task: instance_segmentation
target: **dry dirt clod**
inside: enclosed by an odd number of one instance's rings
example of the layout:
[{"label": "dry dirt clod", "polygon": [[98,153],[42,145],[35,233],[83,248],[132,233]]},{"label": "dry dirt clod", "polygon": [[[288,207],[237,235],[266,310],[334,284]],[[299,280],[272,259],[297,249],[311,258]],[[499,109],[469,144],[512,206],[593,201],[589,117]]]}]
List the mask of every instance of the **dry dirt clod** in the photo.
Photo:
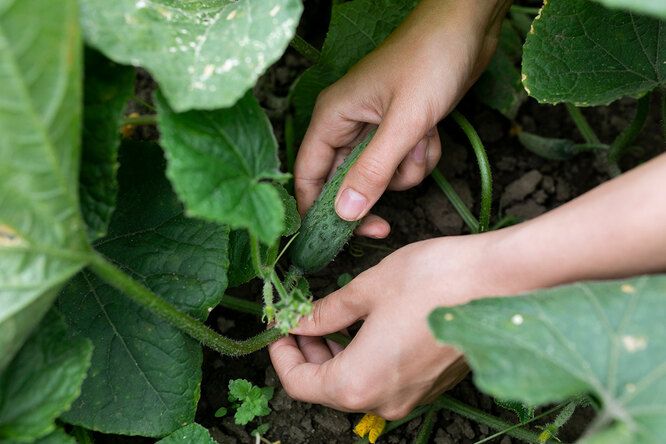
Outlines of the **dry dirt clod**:
[{"label": "dry dirt clod", "polygon": [[534,192],[544,176],[539,171],[535,170],[531,170],[515,181],[509,184],[502,195],[502,203],[505,205],[515,202],[523,201],[525,197]]}]

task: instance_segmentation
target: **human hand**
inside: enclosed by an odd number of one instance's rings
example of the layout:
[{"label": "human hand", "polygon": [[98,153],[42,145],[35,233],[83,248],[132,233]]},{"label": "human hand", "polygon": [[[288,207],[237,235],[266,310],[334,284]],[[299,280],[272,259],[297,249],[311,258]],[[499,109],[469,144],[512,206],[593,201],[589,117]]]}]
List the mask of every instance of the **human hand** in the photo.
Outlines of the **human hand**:
[{"label": "human hand", "polygon": [[[438,345],[428,328],[427,316],[436,306],[460,304],[492,292],[512,289],[510,282],[479,275],[479,271],[484,269],[486,242],[493,234],[475,236],[442,238],[415,243],[402,248],[356,278],[346,286],[325,298],[315,302],[311,318],[299,320],[300,326],[292,331],[293,335],[281,339],[269,346],[272,362],[286,392],[296,400],[323,404],[339,410],[369,412],[388,419],[404,417],[416,405],[430,402],[439,394],[459,382],[468,373],[462,355],[452,347]],[[344,329],[359,320],[364,321],[358,333],[346,348],[323,340],[320,336]]]},{"label": "human hand", "polygon": [[[378,126],[376,135],[343,181],[336,202],[336,209],[340,217],[346,220],[357,220],[365,216],[387,187],[394,190],[402,190],[418,184],[435,166],[441,155],[441,147],[435,124],[451,110],[484,69],[494,52],[504,11],[510,2],[481,0],[469,3],[456,0],[422,0],[406,20],[388,39],[351,69],[345,76],[320,94],[295,164],[295,191],[301,215],[309,208],[326,180],[349,152],[349,147],[360,142],[373,127]],[[375,217],[365,221],[358,230],[359,234],[377,238],[387,236],[389,229],[387,222]]]}]

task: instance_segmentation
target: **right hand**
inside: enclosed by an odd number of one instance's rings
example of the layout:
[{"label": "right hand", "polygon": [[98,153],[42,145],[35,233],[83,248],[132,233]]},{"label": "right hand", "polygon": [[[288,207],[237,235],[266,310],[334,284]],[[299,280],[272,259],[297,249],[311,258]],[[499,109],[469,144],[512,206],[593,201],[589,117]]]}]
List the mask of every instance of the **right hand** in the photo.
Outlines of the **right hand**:
[{"label": "right hand", "polygon": [[[343,220],[357,220],[365,216],[386,189],[402,190],[420,183],[435,166],[441,156],[441,147],[435,124],[449,113],[489,62],[495,49],[507,1],[462,2],[458,0],[422,0],[400,27],[383,43],[351,69],[345,76],[320,94],[295,164],[295,189],[300,213],[304,214],[317,196],[326,180],[349,152],[349,147],[359,143],[371,129],[378,126],[377,132],[372,141],[348,173],[336,198],[336,211]],[[359,229],[359,234],[378,238],[387,236],[389,228],[385,221],[375,217],[367,219]]]}]

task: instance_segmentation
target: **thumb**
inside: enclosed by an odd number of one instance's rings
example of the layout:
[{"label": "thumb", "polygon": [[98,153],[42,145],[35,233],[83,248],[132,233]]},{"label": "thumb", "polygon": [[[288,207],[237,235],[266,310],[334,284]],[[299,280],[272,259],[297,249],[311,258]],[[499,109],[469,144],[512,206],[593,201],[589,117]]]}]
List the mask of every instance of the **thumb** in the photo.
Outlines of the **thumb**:
[{"label": "thumb", "polygon": [[409,152],[424,136],[430,127],[424,124],[412,124],[404,120],[405,112],[389,112],[379,126],[372,140],[350,169],[342,183],[336,199],[335,207],[338,215],[345,220],[352,221],[362,219],[381,196],[388,186],[398,167]]},{"label": "thumb", "polygon": [[353,324],[367,315],[367,304],[363,304],[361,295],[354,294],[349,288],[350,284],[337,291],[325,297],[314,302],[311,316],[299,318],[299,326],[291,330],[290,333],[307,336],[320,336],[332,333],[337,332]]}]

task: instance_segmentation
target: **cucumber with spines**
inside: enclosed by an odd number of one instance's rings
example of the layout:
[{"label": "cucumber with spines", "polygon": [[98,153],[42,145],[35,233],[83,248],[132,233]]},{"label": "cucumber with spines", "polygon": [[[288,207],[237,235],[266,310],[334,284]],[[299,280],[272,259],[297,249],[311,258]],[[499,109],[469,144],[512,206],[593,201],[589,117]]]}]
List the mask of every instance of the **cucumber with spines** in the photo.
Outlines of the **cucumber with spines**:
[{"label": "cucumber with spines", "polygon": [[360,143],[353,149],[322,189],[321,193],[307,212],[301,224],[300,232],[290,247],[291,260],[294,267],[302,274],[312,273],[321,269],[335,258],[349,240],[361,221],[345,221],[337,215],[334,205],[339,188],[346,174],[368,144],[374,134],[374,130]]}]

